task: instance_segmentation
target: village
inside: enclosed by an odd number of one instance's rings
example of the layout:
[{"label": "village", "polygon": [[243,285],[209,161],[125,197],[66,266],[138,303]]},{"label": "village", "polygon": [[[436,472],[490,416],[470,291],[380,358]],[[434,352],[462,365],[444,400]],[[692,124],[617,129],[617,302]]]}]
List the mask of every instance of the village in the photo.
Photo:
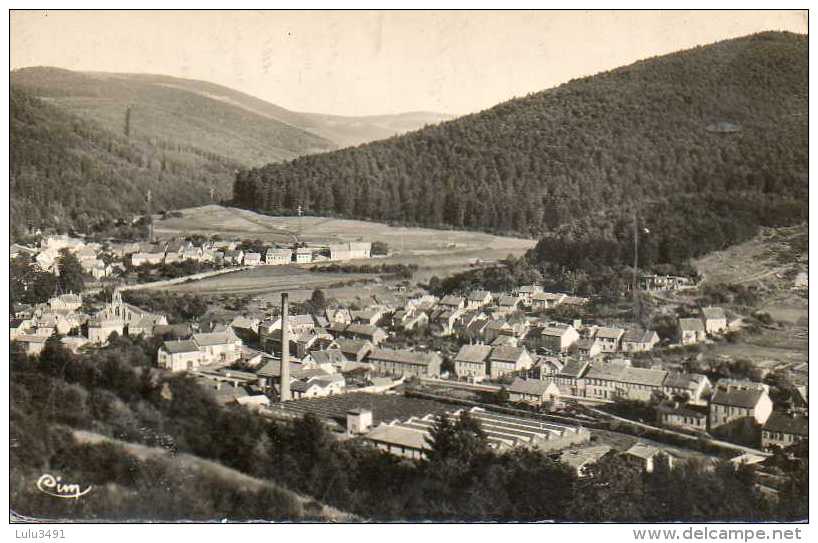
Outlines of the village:
[{"label": "village", "polygon": [[[11,246],[12,257],[27,255],[38,270],[59,276],[59,255],[74,254],[89,278],[114,281],[111,298],[89,312],[88,296],[99,296],[100,288],[74,293],[57,290],[45,303],[18,307],[10,320],[10,340],[30,356],[38,356],[54,338],[74,354],[106,346],[111,340],[122,336],[160,339],[154,366],[168,373],[187,373],[225,405],[239,405],[270,419],[289,420],[309,412],[322,418],[340,439],[358,439],[389,453],[408,458],[423,459],[428,449],[428,433],[437,416],[455,418],[465,410],[480,422],[492,448],[532,447],[555,455],[583,475],[590,464],[617,451],[614,445],[598,442],[595,428],[619,418],[649,429],[652,440],[639,439],[618,451],[651,471],[655,457],[663,457],[670,463],[680,457],[678,444],[703,440],[723,447],[740,462],[762,463],[773,451],[788,448],[808,438],[806,364],[784,368],[795,376],[790,402],[783,408],[774,406],[770,384],[746,378],[710,378],[679,363],[677,358],[651,354],[683,352],[693,346],[719,342],[739,324],[722,307],[700,307],[697,314],[676,318],[672,342],[637,322],[608,324],[548,316],[588,305],[591,300],[529,284],[502,293],[479,290],[437,297],[418,285],[392,287],[393,292],[368,296],[368,303],[332,303],[316,292],[310,305],[289,303],[284,292],[279,305],[253,311],[240,307],[218,321],[180,322],[122,300],[124,292],[141,286],[114,282],[115,271],[183,262],[215,262],[222,266],[203,275],[259,266],[292,266],[331,261],[364,261],[371,258],[372,243],[352,242],[315,249],[304,247],[271,247],[263,253],[242,250],[240,241],[170,241],[156,243],[96,244],[64,236],[45,237],[39,247]],[[639,288],[647,294],[696,289],[689,278],[642,274]],[[651,419],[629,413],[641,407],[650,406]],[[662,446],[661,437],[673,435],[675,446]],[[186,282],[204,274],[171,279]]]}]

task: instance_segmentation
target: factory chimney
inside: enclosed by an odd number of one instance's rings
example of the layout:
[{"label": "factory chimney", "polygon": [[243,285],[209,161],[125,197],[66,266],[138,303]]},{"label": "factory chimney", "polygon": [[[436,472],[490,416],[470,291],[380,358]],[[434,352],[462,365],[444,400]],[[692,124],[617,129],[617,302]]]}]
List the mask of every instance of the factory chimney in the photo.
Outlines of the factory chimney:
[{"label": "factory chimney", "polygon": [[282,293],[281,300],[281,343],[280,392],[280,402],[291,400],[290,385],[289,362],[289,347],[288,304],[288,293]]}]

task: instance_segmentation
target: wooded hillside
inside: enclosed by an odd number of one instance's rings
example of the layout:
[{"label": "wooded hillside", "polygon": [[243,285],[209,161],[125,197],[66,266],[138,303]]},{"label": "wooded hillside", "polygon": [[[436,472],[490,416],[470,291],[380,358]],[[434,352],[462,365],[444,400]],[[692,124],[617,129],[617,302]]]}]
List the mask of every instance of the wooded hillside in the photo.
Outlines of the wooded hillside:
[{"label": "wooded hillside", "polygon": [[22,232],[29,226],[83,229],[104,219],[127,218],[144,213],[147,189],[152,191],[153,211],[204,204],[210,201],[210,188],[215,189],[218,198],[218,187],[240,166],[234,161],[196,148],[134,140],[104,129],[96,123],[80,119],[13,87],[11,91],[10,142],[10,202],[12,234]]},{"label": "wooded hillside", "polygon": [[[751,236],[759,222],[803,220],[807,209],[807,37],[786,33],[763,33],[650,59],[507,102],[479,113],[388,140],[240,172],[235,180],[234,199],[237,205],[272,213],[293,213],[300,205],[306,212],[401,223],[521,233],[538,237],[565,229],[593,231],[593,236],[618,242],[617,231],[635,205],[662,231],[682,225],[689,236],[719,232],[691,252],[703,251]],[[728,232],[732,213],[742,215],[739,226]],[[697,219],[691,225],[680,212],[693,209]]]}]

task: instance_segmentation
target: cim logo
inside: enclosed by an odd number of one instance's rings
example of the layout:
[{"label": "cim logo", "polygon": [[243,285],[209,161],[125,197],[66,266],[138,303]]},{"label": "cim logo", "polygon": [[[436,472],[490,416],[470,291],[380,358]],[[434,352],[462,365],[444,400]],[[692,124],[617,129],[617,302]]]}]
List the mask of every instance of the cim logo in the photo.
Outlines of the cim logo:
[{"label": "cim logo", "polygon": [[79,499],[80,497],[89,493],[92,487],[90,485],[82,491],[79,484],[73,483],[64,483],[60,476],[55,477],[49,474],[43,474],[37,481],[36,485],[37,489],[44,493],[58,498],[71,499]]}]

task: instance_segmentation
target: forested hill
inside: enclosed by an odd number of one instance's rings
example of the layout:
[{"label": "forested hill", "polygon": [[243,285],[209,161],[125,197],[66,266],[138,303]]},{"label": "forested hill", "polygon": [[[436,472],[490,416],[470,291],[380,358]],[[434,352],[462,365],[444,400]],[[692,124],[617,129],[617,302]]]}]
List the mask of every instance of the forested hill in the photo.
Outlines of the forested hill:
[{"label": "forested hill", "polygon": [[[12,86],[50,103],[64,111],[95,122],[114,133],[124,134],[127,122],[130,139],[177,144],[192,147],[230,159],[246,167],[292,158],[303,154],[337,149],[337,145],[326,139],[224,98],[205,83],[160,76],[76,72],[52,67],[34,67],[16,70],[11,73]],[[185,85],[201,84],[195,91]]]},{"label": "forested hill", "polygon": [[[670,198],[683,198],[688,206],[710,208],[704,197],[717,200],[718,213],[729,213],[732,205],[750,208],[751,222],[777,216],[773,207],[785,202],[788,210],[805,214],[807,203],[807,37],[786,33],[763,33],[654,58],[501,104],[485,111],[387,140],[240,172],[235,181],[234,200],[239,205],[267,212],[289,213],[301,206],[306,212],[432,226],[484,229],[541,236],[581,218],[610,225],[610,215],[627,211],[636,202],[653,206],[678,219]],[[614,236],[610,226],[597,228],[601,236]]]},{"label": "forested hill", "polygon": [[67,113],[12,86],[10,100],[10,204],[12,235],[23,233],[28,227],[55,227],[62,230],[73,228],[84,230],[106,220],[125,219],[144,213],[146,192],[152,190],[154,211],[204,204],[210,201],[210,189],[222,187],[239,166],[237,162],[190,147],[130,140],[123,135],[106,130],[97,124]]},{"label": "forested hill", "polygon": [[115,132],[121,132],[124,127],[126,109],[131,108],[131,131],[134,136],[181,143],[230,158],[248,167],[386,138],[451,118],[447,115],[427,112],[411,112],[399,114],[352,117],[292,111],[233,89],[209,82],[162,75],[95,72],[78,72],[50,67],[30,67],[11,72],[12,85],[55,104],[63,110],[94,121]]}]

